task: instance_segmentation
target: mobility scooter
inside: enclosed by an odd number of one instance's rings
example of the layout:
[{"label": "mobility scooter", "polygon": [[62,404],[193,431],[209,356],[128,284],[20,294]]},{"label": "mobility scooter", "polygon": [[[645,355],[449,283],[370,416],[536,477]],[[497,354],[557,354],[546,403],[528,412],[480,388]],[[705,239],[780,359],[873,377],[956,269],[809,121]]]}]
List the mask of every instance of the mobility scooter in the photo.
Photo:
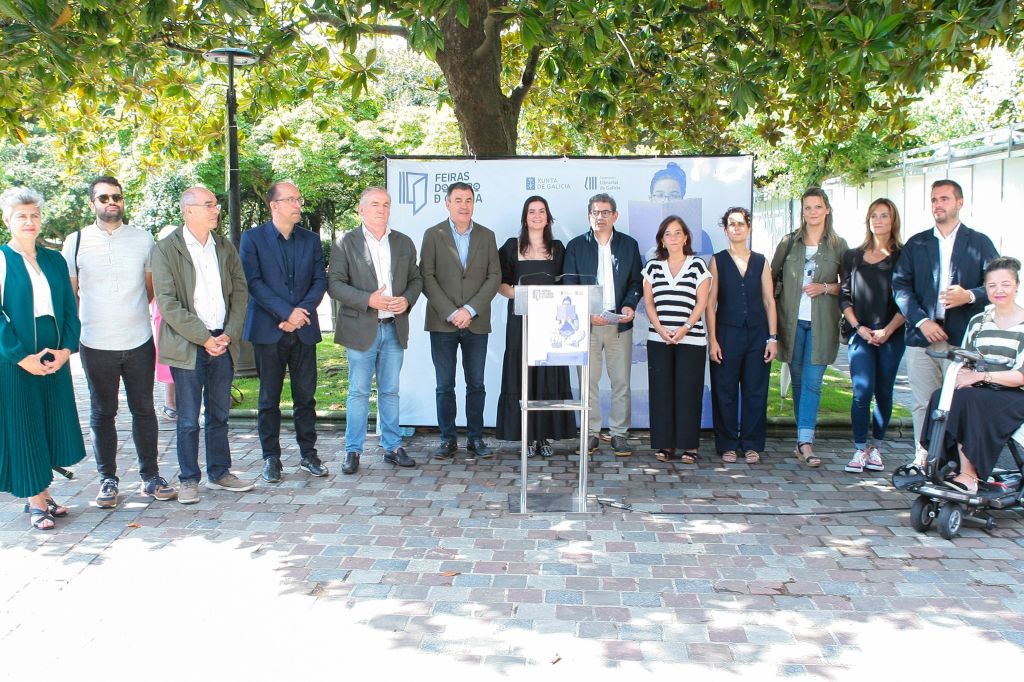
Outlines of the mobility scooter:
[{"label": "mobility scooter", "polygon": [[923,533],[936,521],[940,536],[948,540],[956,536],[965,521],[979,524],[989,531],[997,524],[987,510],[1024,507],[1024,461],[1020,452],[1024,446],[1024,425],[1008,441],[1007,446],[1017,469],[995,469],[987,481],[979,481],[977,493],[962,492],[947,485],[943,481],[959,472],[959,458],[956,446],[946,447],[946,423],[955,388],[957,374],[963,366],[981,372],[1008,369],[1007,365],[986,358],[978,352],[959,348],[952,348],[947,351],[927,351],[931,357],[948,359],[952,362],[947,369],[937,403],[932,413],[927,460],[923,469],[916,464],[904,465],[894,471],[892,481],[895,488],[918,495],[911,508],[910,526]]}]

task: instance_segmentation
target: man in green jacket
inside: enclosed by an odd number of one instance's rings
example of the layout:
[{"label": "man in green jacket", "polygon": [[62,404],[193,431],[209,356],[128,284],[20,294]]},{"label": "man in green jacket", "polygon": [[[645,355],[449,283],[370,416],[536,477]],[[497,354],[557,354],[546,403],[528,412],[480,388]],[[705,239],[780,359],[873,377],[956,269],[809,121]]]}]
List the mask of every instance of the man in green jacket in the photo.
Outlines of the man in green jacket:
[{"label": "man in green jacket", "polygon": [[158,360],[169,366],[176,386],[178,407],[177,446],[181,485],[178,499],[183,505],[198,502],[201,473],[198,462],[199,412],[205,396],[206,412],[206,488],[242,492],[254,489],[254,483],[240,480],[230,472],[231,457],[227,431],[234,363],[237,359],[248,297],[246,280],[235,246],[216,233],[221,208],[213,193],[202,187],[192,187],[184,192],[180,202],[185,225],[157,244],[153,252],[152,265],[155,298],[162,316]]}]

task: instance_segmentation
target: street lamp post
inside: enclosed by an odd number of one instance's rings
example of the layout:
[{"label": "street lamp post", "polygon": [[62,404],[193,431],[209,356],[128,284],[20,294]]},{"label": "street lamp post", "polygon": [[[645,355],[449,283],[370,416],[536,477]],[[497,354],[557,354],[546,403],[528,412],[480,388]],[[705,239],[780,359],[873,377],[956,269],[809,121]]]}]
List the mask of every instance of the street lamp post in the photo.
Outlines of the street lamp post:
[{"label": "street lamp post", "polygon": [[250,66],[258,61],[257,55],[243,48],[222,47],[207,51],[203,56],[208,62],[228,65],[228,84],[226,97],[227,119],[227,153],[228,171],[227,175],[228,207],[231,240],[237,249],[240,244],[241,229],[238,139],[236,116],[237,104],[234,83],[234,67],[239,66]]}]

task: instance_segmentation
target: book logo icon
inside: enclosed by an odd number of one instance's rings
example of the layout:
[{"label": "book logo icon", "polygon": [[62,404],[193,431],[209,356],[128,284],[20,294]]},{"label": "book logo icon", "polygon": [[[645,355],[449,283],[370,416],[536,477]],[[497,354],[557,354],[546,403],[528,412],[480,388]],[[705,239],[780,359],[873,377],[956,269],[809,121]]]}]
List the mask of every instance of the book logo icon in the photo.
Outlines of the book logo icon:
[{"label": "book logo icon", "polygon": [[399,172],[399,204],[412,206],[413,210],[413,215],[415,215],[426,206],[427,198],[428,173]]}]

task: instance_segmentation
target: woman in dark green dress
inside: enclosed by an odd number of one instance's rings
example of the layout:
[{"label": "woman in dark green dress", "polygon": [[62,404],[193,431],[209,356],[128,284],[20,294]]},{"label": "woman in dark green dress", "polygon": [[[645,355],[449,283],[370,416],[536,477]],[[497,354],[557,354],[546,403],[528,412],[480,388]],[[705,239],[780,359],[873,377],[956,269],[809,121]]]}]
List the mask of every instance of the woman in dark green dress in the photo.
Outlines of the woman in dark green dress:
[{"label": "woman in dark green dress", "polygon": [[81,461],[85,453],[68,363],[71,353],[78,350],[80,325],[66,263],[59,252],[35,245],[41,228],[42,195],[28,188],[12,188],[0,195],[3,219],[11,234],[11,241],[0,249],[0,490],[29,499],[26,508],[33,526],[41,531],[55,528],[55,517],[67,516],[69,510],[54,501],[48,488],[53,478],[52,467],[66,467]]}]

